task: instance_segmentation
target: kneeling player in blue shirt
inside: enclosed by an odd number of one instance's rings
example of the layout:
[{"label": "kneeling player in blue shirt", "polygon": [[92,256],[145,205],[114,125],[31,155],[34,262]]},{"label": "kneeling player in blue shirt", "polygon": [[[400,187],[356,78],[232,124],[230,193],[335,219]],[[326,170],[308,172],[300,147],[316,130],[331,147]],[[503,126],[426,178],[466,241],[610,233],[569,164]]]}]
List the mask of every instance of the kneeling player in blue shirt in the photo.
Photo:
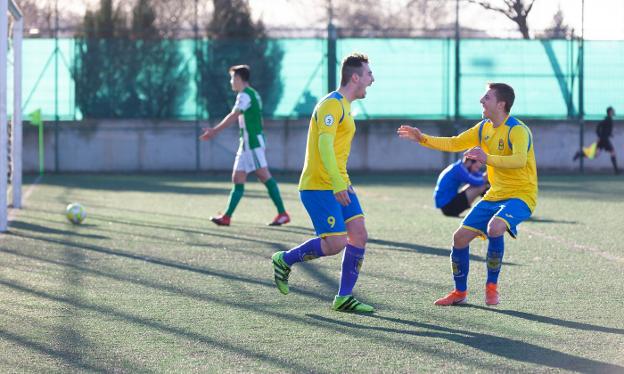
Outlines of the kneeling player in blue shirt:
[{"label": "kneeling player in blue shirt", "polygon": [[441,209],[443,215],[457,217],[461,213],[468,209],[476,198],[484,193],[489,187],[486,177],[481,171],[483,165],[480,161],[463,158],[451,164],[442,171],[439,175],[434,193],[434,199],[436,208]]}]

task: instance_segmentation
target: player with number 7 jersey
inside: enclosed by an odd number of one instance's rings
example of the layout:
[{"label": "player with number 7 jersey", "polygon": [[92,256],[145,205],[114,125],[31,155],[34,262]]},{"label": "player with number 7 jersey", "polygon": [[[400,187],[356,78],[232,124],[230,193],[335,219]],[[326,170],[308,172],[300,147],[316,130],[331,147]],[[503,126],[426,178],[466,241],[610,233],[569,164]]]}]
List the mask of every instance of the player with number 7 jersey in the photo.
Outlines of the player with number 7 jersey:
[{"label": "player with number 7 jersey", "polygon": [[367,88],[374,80],[366,55],[352,54],[343,60],[341,85],[339,89],[327,95],[318,103],[310,120],[305,161],[299,184],[300,197],[313,223],[317,236],[290,250],[277,252],[272,257],[275,283],[279,291],[284,295],[290,291],[288,281],[292,266],[296,263],[316,259],[324,256],[335,255],[345,250],[343,258],[340,287],[332,305],[333,310],[348,312],[373,312],[373,307],[356,300],[352,294],[364,257],[367,234],[364,222],[364,214],[347,172],[347,163],[356,128],[351,111],[351,102],[365,97]]}]

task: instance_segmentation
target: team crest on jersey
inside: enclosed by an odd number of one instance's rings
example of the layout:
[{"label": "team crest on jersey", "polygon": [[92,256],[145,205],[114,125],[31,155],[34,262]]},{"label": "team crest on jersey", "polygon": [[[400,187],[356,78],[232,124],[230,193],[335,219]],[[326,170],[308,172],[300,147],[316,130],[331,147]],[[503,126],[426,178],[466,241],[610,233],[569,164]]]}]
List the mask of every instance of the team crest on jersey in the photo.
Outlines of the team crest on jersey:
[{"label": "team crest on jersey", "polygon": [[324,118],[324,122],[327,127],[332,126],[334,122],[334,119],[332,115],[331,114],[327,114]]},{"label": "team crest on jersey", "polygon": [[504,144],[503,139],[499,139],[498,146],[498,150],[502,150],[501,151],[504,149]]}]

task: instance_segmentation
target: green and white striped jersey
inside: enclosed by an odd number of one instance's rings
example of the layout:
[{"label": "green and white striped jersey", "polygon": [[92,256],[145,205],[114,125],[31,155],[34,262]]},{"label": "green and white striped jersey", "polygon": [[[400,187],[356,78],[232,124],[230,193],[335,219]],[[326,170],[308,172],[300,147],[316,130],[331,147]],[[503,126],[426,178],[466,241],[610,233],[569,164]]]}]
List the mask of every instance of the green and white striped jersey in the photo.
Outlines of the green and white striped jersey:
[{"label": "green and white striped jersey", "polygon": [[240,146],[246,150],[265,146],[265,141],[263,133],[262,106],[261,98],[256,90],[249,86],[237,95],[234,109],[243,113],[238,116],[240,132]]}]

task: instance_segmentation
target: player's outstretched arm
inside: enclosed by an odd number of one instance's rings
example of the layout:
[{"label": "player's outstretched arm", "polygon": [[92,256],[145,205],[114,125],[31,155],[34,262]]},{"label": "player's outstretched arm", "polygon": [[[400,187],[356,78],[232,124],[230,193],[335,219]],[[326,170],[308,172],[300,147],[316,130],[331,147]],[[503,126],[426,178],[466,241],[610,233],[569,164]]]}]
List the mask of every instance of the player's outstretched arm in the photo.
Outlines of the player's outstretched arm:
[{"label": "player's outstretched arm", "polygon": [[397,129],[397,133],[400,138],[408,139],[417,142],[423,146],[431,149],[449,152],[456,152],[463,151],[471,147],[478,145],[478,125],[475,126],[467,130],[456,136],[450,137],[438,137],[432,136],[422,133],[419,128],[403,125]]},{"label": "player's outstretched arm", "polygon": [[418,128],[406,125],[402,125],[397,129],[397,133],[400,138],[411,140],[420,143],[424,139],[423,134]]},{"label": "player's outstretched arm", "polygon": [[205,141],[211,139],[216,136],[219,132],[235,123],[241,112],[234,110],[221,120],[221,122],[214,127],[209,127],[203,128],[203,132],[198,139]]}]

